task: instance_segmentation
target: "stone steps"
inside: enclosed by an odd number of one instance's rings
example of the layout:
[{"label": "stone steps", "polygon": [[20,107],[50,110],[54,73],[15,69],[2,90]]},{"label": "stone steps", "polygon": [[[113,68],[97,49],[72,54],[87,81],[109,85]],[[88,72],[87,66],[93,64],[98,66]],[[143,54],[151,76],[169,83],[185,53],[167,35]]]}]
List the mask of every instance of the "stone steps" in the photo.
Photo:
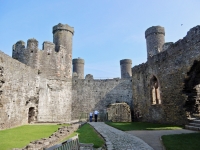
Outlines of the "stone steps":
[{"label": "stone steps", "polygon": [[192,119],[188,125],[185,125],[185,128],[191,130],[200,131],[200,120],[197,119],[193,119],[193,121]]},{"label": "stone steps", "polygon": [[200,124],[196,123],[190,123],[187,125],[192,126],[200,127]]}]

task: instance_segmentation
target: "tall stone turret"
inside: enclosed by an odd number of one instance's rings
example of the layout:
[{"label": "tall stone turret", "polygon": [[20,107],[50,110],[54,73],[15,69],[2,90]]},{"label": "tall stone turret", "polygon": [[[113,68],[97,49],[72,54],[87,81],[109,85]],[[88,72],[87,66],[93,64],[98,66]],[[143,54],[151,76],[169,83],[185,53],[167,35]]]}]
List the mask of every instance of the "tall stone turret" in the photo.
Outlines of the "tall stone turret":
[{"label": "tall stone turret", "polygon": [[[68,78],[71,78],[72,74],[72,38],[74,33],[74,29],[68,25],[67,24],[63,24],[59,23],[59,24],[53,27],[53,42],[55,45],[55,51],[58,52],[62,53],[62,55],[58,62],[59,63],[60,61],[65,63],[63,67],[63,65],[61,65],[61,72],[63,69],[64,73],[64,76]],[[64,66],[65,68],[65,69],[63,68]],[[57,65],[59,65],[58,63]],[[59,75],[59,72],[58,73]]]},{"label": "tall stone turret", "polygon": [[165,32],[164,27],[158,26],[153,26],[149,28],[145,31],[145,35],[147,47],[147,56],[148,58],[153,56],[157,54],[163,50],[162,48],[165,42]]},{"label": "tall stone turret", "polygon": [[37,68],[38,66],[38,49],[39,51],[38,46],[38,41],[36,39],[32,38],[33,39],[28,39],[27,44],[27,48],[25,56],[24,54],[25,64],[28,64],[26,65],[31,66],[33,68]]},{"label": "tall stone turret", "polygon": [[73,28],[66,24],[63,24],[59,23],[59,24],[54,26],[53,29],[53,43],[54,43],[56,47],[56,51],[59,51],[59,46],[61,45],[65,47],[67,49],[68,53],[71,53],[72,49],[72,37],[74,33],[74,28]]},{"label": "tall stone turret", "polygon": [[77,59],[73,59],[73,73],[75,73],[76,72],[78,76],[79,79],[84,79],[84,59],[78,58]]},{"label": "tall stone turret", "polygon": [[131,72],[132,64],[132,60],[130,59],[122,59],[124,60],[120,60],[121,73],[121,77],[122,79],[126,78],[130,78],[132,75],[132,70]]}]

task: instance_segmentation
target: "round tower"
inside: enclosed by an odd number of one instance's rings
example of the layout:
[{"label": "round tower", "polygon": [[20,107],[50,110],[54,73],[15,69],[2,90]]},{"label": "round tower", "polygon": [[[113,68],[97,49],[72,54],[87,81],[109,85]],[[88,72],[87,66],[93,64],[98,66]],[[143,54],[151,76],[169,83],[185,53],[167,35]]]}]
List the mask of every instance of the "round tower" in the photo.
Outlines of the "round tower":
[{"label": "round tower", "polygon": [[[62,61],[63,63],[61,68],[58,67],[58,74],[63,76],[67,78],[71,78],[72,76],[72,38],[74,33],[74,29],[68,25],[67,24],[63,24],[59,23],[59,24],[53,27],[53,42],[55,45],[55,50],[56,52],[60,52]],[[57,65],[58,66],[60,66],[59,62]]]},{"label": "round tower", "polygon": [[68,53],[72,53],[72,37],[74,33],[74,31],[73,27],[68,26],[70,25],[64,24],[59,23],[59,24],[54,26],[53,29],[53,43],[54,43],[56,47],[56,51],[58,52],[59,50],[59,46],[61,45],[65,47]]},{"label": "round tower", "polygon": [[153,56],[157,54],[162,51],[162,48],[165,42],[165,32],[164,27],[158,26],[153,26],[149,28],[145,31],[146,44],[147,46],[147,56],[148,58]]},{"label": "round tower", "polygon": [[75,73],[76,72],[78,76],[79,79],[84,79],[84,59],[78,58],[77,59],[73,59],[73,73]]},{"label": "round tower", "polygon": [[131,72],[132,64],[132,60],[130,59],[122,59],[124,60],[120,60],[121,73],[121,77],[122,79],[129,78],[132,76],[132,70]]}]

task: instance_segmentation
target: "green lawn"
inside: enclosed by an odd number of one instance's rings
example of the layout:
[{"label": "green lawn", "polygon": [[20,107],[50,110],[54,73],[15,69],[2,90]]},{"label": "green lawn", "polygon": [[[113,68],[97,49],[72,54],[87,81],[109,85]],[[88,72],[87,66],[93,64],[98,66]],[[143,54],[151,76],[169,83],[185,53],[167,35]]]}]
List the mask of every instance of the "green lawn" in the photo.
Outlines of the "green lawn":
[{"label": "green lawn", "polygon": [[104,145],[104,141],[101,136],[97,133],[96,132],[93,127],[92,127],[88,124],[86,123],[75,132],[63,140],[64,141],[76,135],[77,133],[79,136],[79,142],[82,143],[93,143],[95,148],[98,148],[103,146]]},{"label": "green lawn", "polygon": [[171,135],[163,135],[162,137],[163,143],[166,149],[167,150],[200,150],[200,133],[190,133],[188,134]]},{"label": "green lawn", "polygon": [[138,122],[125,122],[127,123],[121,122],[117,123],[111,122],[107,122],[105,123],[113,127],[123,131],[138,130],[167,130],[182,129],[182,127],[180,126],[171,125],[159,124],[150,123]]},{"label": "green lawn", "polygon": [[29,142],[50,136],[54,131],[57,131],[58,127],[62,126],[60,125],[26,125],[22,126],[10,129],[5,130],[1,130],[0,133],[0,150],[9,150],[13,148],[21,148],[29,144]]}]

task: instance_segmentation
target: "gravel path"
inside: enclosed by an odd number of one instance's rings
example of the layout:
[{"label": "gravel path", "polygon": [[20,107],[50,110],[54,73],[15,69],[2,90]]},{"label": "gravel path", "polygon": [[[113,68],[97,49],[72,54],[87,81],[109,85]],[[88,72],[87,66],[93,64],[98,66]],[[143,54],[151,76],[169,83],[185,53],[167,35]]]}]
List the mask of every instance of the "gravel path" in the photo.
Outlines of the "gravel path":
[{"label": "gravel path", "polygon": [[119,130],[105,124],[106,123],[100,122],[89,122],[89,124],[95,128],[102,136],[106,141],[106,145],[108,150],[153,150],[153,148],[151,147],[146,143],[142,140],[132,135]]}]

